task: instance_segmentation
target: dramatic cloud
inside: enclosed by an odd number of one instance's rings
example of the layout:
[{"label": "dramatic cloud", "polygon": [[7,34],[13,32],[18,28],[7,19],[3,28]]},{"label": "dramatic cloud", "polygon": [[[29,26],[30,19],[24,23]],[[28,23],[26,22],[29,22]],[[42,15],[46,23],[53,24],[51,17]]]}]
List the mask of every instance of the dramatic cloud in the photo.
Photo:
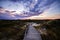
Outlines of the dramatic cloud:
[{"label": "dramatic cloud", "polygon": [[[2,18],[5,19],[5,18],[8,19],[8,18],[13,19],[14,18],[14,19],[24,19],[24,18],[30,18],[35,16],[38,16],[39,17],[39,15],[44,14],[44,12],[49,12],[45,10],[50,10],[49,13],[46,13],[49,14],[51,16],[50,14],[54,14],[55,13],[57,14],[57,13],[59,14],[60,12],[56,10],[59,10],[59,7],[60,7],[60,0],[0,0],[0,13],[1,15],[0,15],[0,19],[2,19]],[[52,12],[54,10],[54,12]],[[55,9],[55,8],[57,8]],[[54,8],[54,9],[53,9]],[[51,10],[50,9],[51,9]],[[55,12],[56,11],[56,12]],[[46,15],[46,14],[45,15]]]}]

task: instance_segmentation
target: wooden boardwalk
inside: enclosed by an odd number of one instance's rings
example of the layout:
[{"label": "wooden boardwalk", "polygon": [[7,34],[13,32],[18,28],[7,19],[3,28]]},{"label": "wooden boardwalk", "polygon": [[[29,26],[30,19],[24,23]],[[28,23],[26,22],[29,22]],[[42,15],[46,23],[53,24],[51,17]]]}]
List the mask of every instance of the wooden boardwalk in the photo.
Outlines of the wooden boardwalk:
[{"label": "wooden boardwalk", "polygon": [[31,25],[28,26],[28,31],[27,29],[23,40],[42,40],[40,33]]}]

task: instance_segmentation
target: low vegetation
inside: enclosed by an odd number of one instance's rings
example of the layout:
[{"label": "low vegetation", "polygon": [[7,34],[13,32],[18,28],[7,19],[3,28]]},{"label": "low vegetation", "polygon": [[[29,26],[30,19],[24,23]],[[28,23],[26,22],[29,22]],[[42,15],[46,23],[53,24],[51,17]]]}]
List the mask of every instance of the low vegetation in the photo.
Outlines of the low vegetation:
[{"label": "low vegetation", "polygon": [[60,20],[51,20],[47,21],[39,24],[41,25],[39,26],[34,27],[39,31],[41,35],[43,40],[60,40]]},{"label": "low vegetation", "polygon": [[41,25],[37,26],[34,26],[40,33],[42,37],[43,40],[60,40],[59,36],[60,38],[60,20],[23,20],[25,21],[17,20],[0,20],[0,40],[23,40],[25,31],[27,27],[26,26],[27,22],[33,22]]},{"label": "low vegetation", "polygon": [[25,25],[25,23],[18,21],[14,21],[4,20],[0,20],[0,40],[23,40],[23,37],[25,32],[25,28],[27,28],[23,25]]}]

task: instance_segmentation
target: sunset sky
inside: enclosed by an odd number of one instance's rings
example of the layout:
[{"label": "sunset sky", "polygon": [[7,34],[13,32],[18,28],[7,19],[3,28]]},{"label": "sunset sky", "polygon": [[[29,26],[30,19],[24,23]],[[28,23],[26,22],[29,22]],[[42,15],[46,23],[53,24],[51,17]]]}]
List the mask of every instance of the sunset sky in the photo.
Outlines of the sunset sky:
[{"label": "sunset sky", "polygon": [[0,19],[8,19],[6,20],[10,19],[8,20],[15,19],[60,19],[60,0],[0,0]]}]

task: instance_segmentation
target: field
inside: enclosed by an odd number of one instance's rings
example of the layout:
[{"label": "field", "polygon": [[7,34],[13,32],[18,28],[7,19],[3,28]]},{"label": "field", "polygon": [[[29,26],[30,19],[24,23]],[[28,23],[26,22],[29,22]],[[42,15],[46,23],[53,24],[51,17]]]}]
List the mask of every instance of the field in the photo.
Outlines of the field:
[{"label": "field", "polygon": [[23,40],[25,32],[25,31],[27,28],[27,26],[26,25],[31,22],[39,24],[38,26],[34,26],[38,32],[39,31],[41,34],[42,40],[60,40],[59,36],[60,38],[60,20],[0,20],[0,40]]}]

